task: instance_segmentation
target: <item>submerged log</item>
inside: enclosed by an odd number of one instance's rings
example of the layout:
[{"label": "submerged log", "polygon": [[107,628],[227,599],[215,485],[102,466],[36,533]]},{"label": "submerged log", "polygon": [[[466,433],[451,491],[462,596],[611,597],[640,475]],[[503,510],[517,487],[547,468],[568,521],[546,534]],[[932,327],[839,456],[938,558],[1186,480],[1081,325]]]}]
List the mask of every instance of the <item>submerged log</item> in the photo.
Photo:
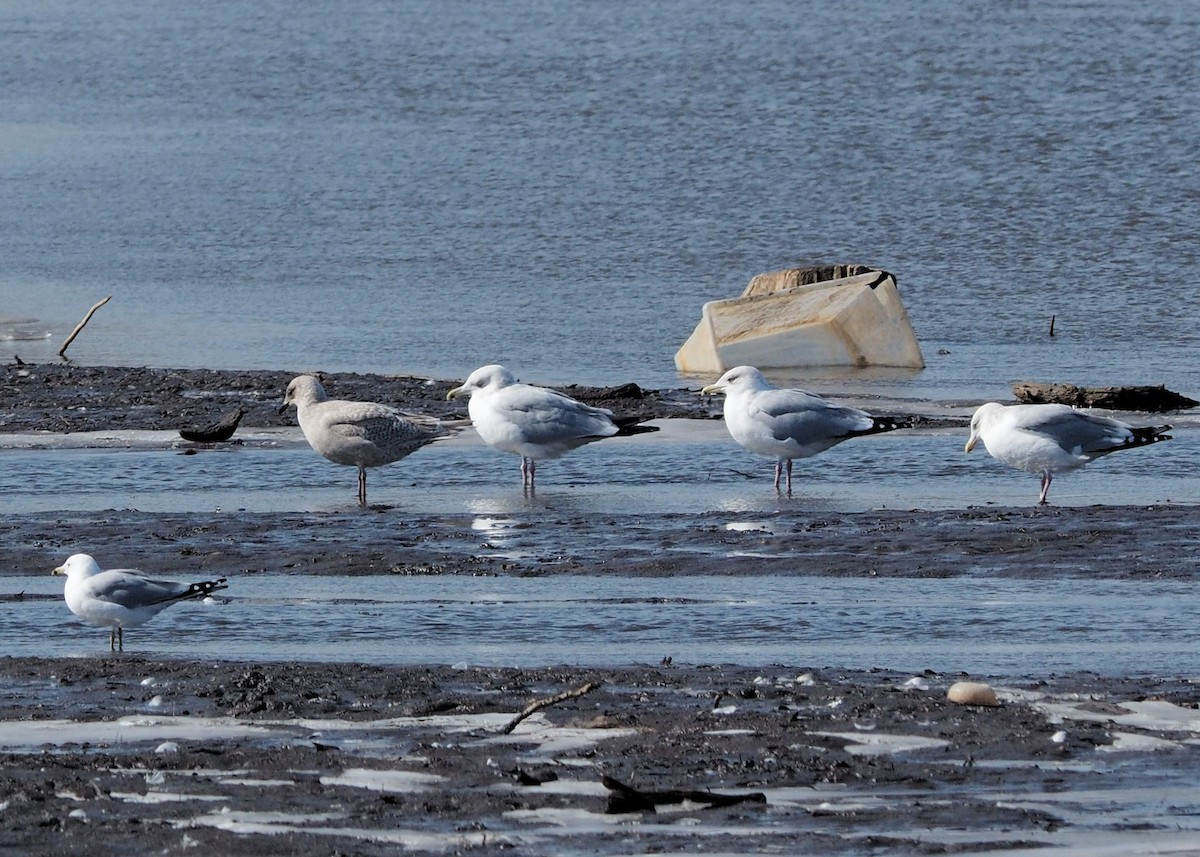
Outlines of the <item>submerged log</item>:
[{"label": "submerged log", "polygon": [[1080,407],[1099,408],[1128,411],[1161,412],[1179,410],[1194,407],[1200,402],[1166,389],[1164,385],[1136,385],[1089,388],[1075,385],[1031,382],[1015,382],[1012,388],[1017,399],[1023,403],[1057,403]]}]

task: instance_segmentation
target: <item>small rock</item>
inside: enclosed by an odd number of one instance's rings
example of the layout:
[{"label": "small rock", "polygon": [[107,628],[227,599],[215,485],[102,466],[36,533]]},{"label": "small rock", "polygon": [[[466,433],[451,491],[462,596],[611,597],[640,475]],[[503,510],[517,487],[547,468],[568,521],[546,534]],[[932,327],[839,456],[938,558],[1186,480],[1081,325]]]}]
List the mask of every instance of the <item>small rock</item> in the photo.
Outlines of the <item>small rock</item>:
[{"label": "small rock", "polygon": [[947,699],[952,702],[960,704],[987,706],[999,706],[999,701],[995,692],[990,686],[984,683],[962,681],[951,685],[947,692]]}]

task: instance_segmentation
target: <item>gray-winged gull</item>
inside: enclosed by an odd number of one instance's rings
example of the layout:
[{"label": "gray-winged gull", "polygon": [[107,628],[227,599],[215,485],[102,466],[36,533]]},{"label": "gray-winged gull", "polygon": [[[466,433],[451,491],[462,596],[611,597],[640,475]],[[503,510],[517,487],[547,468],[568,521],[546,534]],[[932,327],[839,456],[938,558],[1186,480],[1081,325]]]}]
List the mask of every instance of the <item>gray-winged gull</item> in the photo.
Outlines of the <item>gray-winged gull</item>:
[{"label": "gray-winged gull", "polygon": [[727,370],[719,380],[702,388],[702,394],[725,394],[724,415],[726,427],[736,442],[753,453],[775,458],[774,486],[778,492],[786,466],[786,492],[792,496],[792,459],[811,457],[850,438],[890,431],[906,426],[894,417],[876,417],[862,410],[834,404],[816,395],[801,390],[777,388],[769,383],[758,369],[750,366],[740,366]]},{"label": "gray-winged gull", "polygon": [[289,383],[280,412],[294,404],[303,434],[313,450],[334,463],[358,467],[358,502],[366,506],[366,469],[394,462],[432,442],[453,435],[453,430],[436,419],[404,413],[395,408],[377,403],[330,399],[315,376],[301,374]]},{"label": "gray-winged gull", "polygon": [[558,457],[583,445],[609,437],[656,431],[656,427],[640,425],[636,418],[613,418],[612,411],[587,405],[552,390],[520,383],[504,366],[492,364],[475,369],[462,385],[449,391],[446,398],[469,396],[468,411],[474,427],[485,443],[494,448],[521,456],[523,491],[534,493],[537,462]]},{"label": "gray-winged gull", "polygon": [[67,577],[64,593],[66,603],[71,612],[89,624],[110,627],[110,650],[123,650],[123,628],[140,626],[171,605],[185,600],[205,598],[214,592],[226,588],[225,578],[191,583],[183,583],[146,577],[136,570],[124,569],[103,570],[92,556],[85,554],[75,554],[51,573]]},{"label": "gray-winged gull", "polygon": [[1053,474],[1078,468],[1101,456],[1124,449],[1133,449],[1171,438],[1166,433],[1172,426],[1135,427],[1115,419],[1091,414],[1060,404],[1032,404],[1007,406],[992,402],[980,406],[973,415],[965,451],[969,454],[980,439],[992,457],[1015,468],[1042,476],[1039,504],[1045,504]]}]

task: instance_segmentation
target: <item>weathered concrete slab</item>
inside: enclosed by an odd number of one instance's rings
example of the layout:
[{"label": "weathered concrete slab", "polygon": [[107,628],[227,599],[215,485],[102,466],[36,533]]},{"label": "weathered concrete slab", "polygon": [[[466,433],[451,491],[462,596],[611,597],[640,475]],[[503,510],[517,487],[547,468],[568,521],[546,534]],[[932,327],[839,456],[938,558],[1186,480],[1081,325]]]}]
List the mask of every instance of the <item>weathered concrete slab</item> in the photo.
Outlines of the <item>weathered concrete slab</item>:
[{"label": "weathered concrete slab", "polygon": [[[676,368],[685,373],[718,374],[736,365],[752,365],[764,370],[809,366],[882,366],[924,368],[924,359],[891,273],[859,266],[834,266],[816,269],[789,269],[755,276],[739,298],[707,302],[703,307],[700,323],[675,356]],[[816,279],[823,275],[837,275],[835,279]]]}]

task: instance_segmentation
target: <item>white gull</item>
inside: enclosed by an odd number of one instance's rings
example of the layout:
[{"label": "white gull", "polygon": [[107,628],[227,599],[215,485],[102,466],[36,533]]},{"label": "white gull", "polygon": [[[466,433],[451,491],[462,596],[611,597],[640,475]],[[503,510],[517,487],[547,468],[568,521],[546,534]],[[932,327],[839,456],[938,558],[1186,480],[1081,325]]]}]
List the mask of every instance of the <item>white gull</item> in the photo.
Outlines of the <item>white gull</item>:
[{"label": "white gull", "polygon": [[655,431],[655,427],[639,425],[636,418],[613,419],[612,411],[587,405],[552,390],[520,383],[504,366],[494,364],[481,367],[470,374],[464,384],[449,391],[447,399],[470,395],[468,411],[475,429],[486,444],[494,448],[522,456],[523,491],[532,494],[535,489],[536,465],[538,461],[556,458],[583,445],[609,437]]},{"label": "white gull", "polygon": [[727,370],[719,380],[702,388],[702,394],[725,394],[724,416],[727,429],[736,442],[751,452],[776,459],[774,486],[778,491],[786,467],[786,495],[792,496],[792,459],[811,457],[851,438],[894,430],[906,426],[894,417],[876,417],[862,410],[838,405],[814,394],[799,390],[778,388],[770,384],[758,369],[750,366],[740,366]]},{"label": "white gull", "polygon": [[191,583],[184,583],[150,578],[133,569],[103,570],[92,556],[85,554],[74,554],[61,566],[54,569],[53,574],[67,576],[64,594],[66,603],[71,612],[87,623],[110,628],[110,650],[123,650],[123,628],[140,626],[171,605],[184,600],[205,598],[214,592],[226,588],[225,578]]},{"label": "white gull", "polygon": [[1078,468],[1101,456],[1124,449],[1132,449],[1170,439],[1166,433],[1172,426],[1136,427],[1112,418],[1090,414],[1061,404],[1004,405],[993,402],[980,406],[973,415],[965,451],[969,454],[981,439],[992,457],[1015,468],[1042,476],[1039,504],[1045,504],[1053,474]]}]

